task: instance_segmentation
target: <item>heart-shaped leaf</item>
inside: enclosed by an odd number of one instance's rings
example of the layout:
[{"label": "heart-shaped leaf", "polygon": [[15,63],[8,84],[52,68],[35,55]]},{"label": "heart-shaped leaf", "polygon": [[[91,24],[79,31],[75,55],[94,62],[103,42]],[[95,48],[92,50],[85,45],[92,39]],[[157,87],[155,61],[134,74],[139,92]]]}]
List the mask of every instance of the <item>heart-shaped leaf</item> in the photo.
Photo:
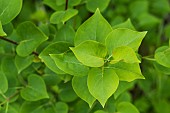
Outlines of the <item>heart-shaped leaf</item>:
[{"label": "heart-shaped leaf", "polygon": [[110,25],[106,20],[100,13],[99,9],[97,9],[94,15],[84,22],[78,29],[76,33],[75,39],[74,42],[76,46],[83,42],[87,40],[94,40],[104,44],[105,42],[105,40],[108,34],[112,31],[112,27]]},{"label": "heart-shaped leaf", "polygon": [[113,69],[109,69],[97,68],[92,68],[89,73],[87,82],[88,86],[88,88],[91,94],[100,102],[103,107],[104,107],[106,102],[111,95],[115,92],[117,88],[119,83],[119,79],[117,75]]},{"label": "heart-shaped leaf", "polygon": [[106,41],[106,45],[110,55],[112,54],[113,49],[114,49],[121,46],[127,46],[131,47],[134,51],[137,51],[141,43],[147,32],[139,32],[135,31],[125,28],[117,28],[119,29],[115,29],[107,36]]},{"label": "heart-shaped leaf", "polygon": [[117,108],[117,112],[120,113],[139,113],[138,109],[132,104],[128,102],[122,102],[118,104]]},{"label": "heart-shaped leaf", "polygon": [[98,42],[90,40],[86,41],[85,41],[77,46],[73,48],[70,48],[73,52],[78,60],[85,65],[91,67],[100,67],[104,65],[104,57],[106,56],[107,52],[107,51],[106,47],[102,44]]},{"label": "heart-shaped leaf", "polygon": [[33,23],[29,22],[25,22],[21,23],[19,26],[18,24],[17,31],[17,32],[20,37],[21,42],[19,44],[16,49],[18,55],[22,57],[25,57],[32,53],[40,44],[48,39],[48,37],[46,37],[44,33],[39,30]]},{"label": "heart-shaped leaf", "polygon": [[22,98],[28,101],[35,101],[40,100],[45,98],[49,98],[48,94],[47,93],[46,86],[44,81],[40,76],[33,74],[29,76],[28,79],[28,85],[26,86],[27,87],[21,90],[21,94]]}]

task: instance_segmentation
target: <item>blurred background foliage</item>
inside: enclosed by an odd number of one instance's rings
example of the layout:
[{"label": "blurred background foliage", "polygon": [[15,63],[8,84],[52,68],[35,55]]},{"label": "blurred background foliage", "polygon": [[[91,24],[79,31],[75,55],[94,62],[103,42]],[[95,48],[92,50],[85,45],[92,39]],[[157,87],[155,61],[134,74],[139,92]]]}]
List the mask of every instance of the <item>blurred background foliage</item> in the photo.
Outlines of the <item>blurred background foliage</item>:
[{"label": "blurred background foliage", "polygon": [[[125,83],[126,90],[122,90],[122,94],[118,95],[118,101],[126,101],[131,102],[138,108],[141,113],[170,113],[170,68],[167,68],[157,63],[154,58],[155,50],[159,47],[164,45],[168,45],[170,36],[170,0],[69,0],[68,8],[73,8],[78,10],[78,14],[70,19],[66,22],[66,26],[72,26],[70,27],[62,27],[63,23],[55,25],[49,24],[50,16],[56,11],[62,11],[66,9],[65,0],[23,0],[23,6],[21,11],[19,15],[10,23],[3,25],[4,31],[8,34],[9,38],[18,41],[15,31],[15,29],[19,23],[26,21],[31,21],[38,25],[41,30],[49,37],[48,41],[40,45],[40,46],[37,50],[38,52],[42,51],[44,47],[50,43],[50,41],[59,40],[64,36],[64,31],[68,30],[70,32],[70,36],[74,38],[75,31],[85,20],[91,16],[98,6],[103,15],[113,27],[127,21],[129,18],[137,31],[148,31],[147,35],[143,41],[141,46],[139,52],[142,56],[142,61],[141,66],[142,72],[146,79],[144,80],[137,80],[134,82],[129,84],[128,87]],[[60,77],[54,75],[56,74],[47,68],[42,66],[38,61],[38,59],[34,59],[34,63],[23,71],[21,74],[26,76],[34,71],[39,74],[46,73],[43,77],[47,86],[51,88],[52,92],[51,99],[57,98],[52,94],[57,94],[58,99],[68,104],[70,108],[69,109],[74,113],[89,113],[94,112],[99,109],[103,109],[98,102],[93,108],[90,112],[88,105],[83,101],[78,98],[74,92],[71,86],[71,79],[70,75],[67,75]],[[17,75],[17,70],[14,64],[11,64],[10,57],[0,60],[4,68],[7,67],[6,74],[10,76],[8,71],[11,68],[13,75]],[[15,46],[3,41],[0,41],[0,45],[5,45],[0,47],[0,54],[6,54],[6,55],[14,53],[14,47]],[[8,81],[12,83],[11,86],[18,84],[15,77]],[[110,103],[105,109],[110,109],[110,111],[114,111],[115,108],[112,108]],[[13,89],[6,93],[10,94],[9,95],[16,91]],[[63,80],[68,83],[66,84],[60,81]],[[22,106],[23,108],[28,104],[26,103]],[[10,108],[11,111],[15,111],[14,108]],[[95,113],[103,113],[105,112],[99,111]],[[16,110],[17,107],[18,109],[18,105],[14,105]],[[59,107],[61,105],[64,103],[58,103]],[[111,97],[108,102],[114,99]],[[49,110],[53,111],[50,107]],[[58,37],[57,39],[54,37]]]}]

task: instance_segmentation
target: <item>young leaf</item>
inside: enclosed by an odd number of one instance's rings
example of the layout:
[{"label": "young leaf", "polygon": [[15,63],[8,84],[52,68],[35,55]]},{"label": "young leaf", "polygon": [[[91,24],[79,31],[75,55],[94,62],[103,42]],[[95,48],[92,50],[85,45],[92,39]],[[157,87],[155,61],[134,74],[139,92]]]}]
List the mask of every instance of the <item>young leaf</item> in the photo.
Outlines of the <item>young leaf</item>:
[{"label": "young leaf", "polygon": [[0,71],[0,84],[1,82],[0,89],[0,94],[3,93],[5,93],[8,89],[8,81],[5,75],[3,75],[5,74]]},{"label": "young leaf", "polygon": [[101,10],[99,11],[104,11],[107,7],[109,4],[110,0],[96,0],[98,1],[94,0],[87,0],[86,6],[89,11],[94,12],[96,12],[94,11],[98,8]]},{"label": "young leaf", "polygon": [[107,52],[106,47],[102,44],[98,42],[90,40],[86,41],[85,41],[77,46],[73,48],[70,48],[73,52],[78,60],[85,65],[91,67],[100,67],[104,65],[104,57],[106,56]]},{"label": "young leaf", "polygon": [[122,102],[118,104],[117,108],[117,112],[122,113],[139,113],[138,109],[132,104],[128,102]]},{"label": "young leaf", "polygon": [[70,46],[72,46],[70,43],[66,42],[56,42],[54,43],[53,43],[49,45],[40,53],[39,57],[46,65],[46,66],[54,72],[58,74],[65,74],[65,72],[64,72],[58,68],[58,65],[57,67],[54,61],[50,56],[49,54],[60,54],[65,52],[68,51]]},{"label": "young leaf", "polygon": [[21,39],[21,41],[17,47],[16,50],[17,54],[22,57],[25,57],[32,53],[40,44],[48,39],[43,32],[40,31],[33,23],[29,22],[23,22],[25,23],[20,23],[22,24],[18,25],[17,30],[17,32]]},{"label": "young leaf", "polygon": [[3,30],[2,25],[0,20],[0,36],[6,36],[7,35]]},{"label": "young leaf", "polygon": [[108,34],[112,31],[112,27],[110,25],[100,13],[99,9],[97,9],[94,15],[84,22],[78,29],[76,33],[75,40],[74,39],[75,46],[76,46],[83,42],[87,40],[95,40],[102,43],[105,43],[105,40]]},{"label": "young leaf", "polygon": [[163,46],[159,48],[155,51],[155,56],[154,56],[157,62],[162,65],[166,67],[169,67],[170,69],[170,61],[169,63],[170,59],[170,48],[167,46]]},{"label": "young leaf", "polygon": [[115,70],[116,73],[121,81],[126,81],[130,82],[136,79],[145,79],[140,70],[139,64],[137,63],[132,63],[118,62],[118,63],[110,65],[107,67],[105,68],[110,68],[114,70]]},{"label": "young leaf", "polygon": [[124,28],[117,28],[119,29],[115,29],[107,36],[106,41],[106,45],[110,55],[112,54],[113,49],[121,46],[128,46],[132,48],[133,48],[134,51],[137,51],[142,41],[146,34],[146,32],[139,32]]},{"label": "young leaf", "polygon": [[75,6],[79,4],[80,4],[81,0],[69,0],[68,3],[70,6]]},{"label": "young leaf", "polygon": [[65,72],[66,73],[71,74],[69,75],[80,76],[87,76],[88,74],[88,72],[89,68],[81,63],[77,60],[73,53],[69,52],[68,53],[58,54],[50,54],[51,57],[54,61],[58,68]]},{"label": "young leaf", "polygon": [[118,62],[121,61],[128,63],[140,63],[139,59],[137,58],[136,54],[133,49],[127,46],[120,46],[122,47],[118,47],[114,49],[112,54],[113,58],[113,60],[109,63],[113,64]]},{"label": "young leaf", "polygon": [[2,23],[2,25],[4,25],[8,23],[14,19],[19,13],[21,11],[22,5],[22,0],[0,0],[0,20]]},{"label": "young leaf", "polygon": [[32,64],[34,57],[35,56],[31,55],[26,57],[21,57],[17,55],[15,57],[15,64],[17,68],[18,72],[19,73],[30,65]]},{"label": "young leaf", "polygon": [[74,16],[78,14],[78,10],[74,9],[69,9],[65,11],[58,11],[52,14],[50,18],[50,22],[54,24],[58,24],[62,22],[63,23],[64,23],[68,20]]},{"label": "young leaf", "polygon": [[45,98],[49,98],[49,96],[48,96],[45,83],[41,77],[37,75],[33,74],[29,76],[28,79],[28,86],[27,84],[26,88],[22,89],[21,92],[21,97],[26,100],[29,101],[35,101],[40,100]]},{"label": "young leaf", "polygon": [[119,83],[119,79],[117,75],[113,69],[109,69],[97,68],[92,68],[89,73],[87,83],[88,84],[88,88],[91,94],[100,102],[103,107],[104,107],[106,102],[111,95],[115,92],[117,88]]},{"label": "young leaf", "polygon": [[55,104],[55,108],[57,112],[58,113],[68,113],[68,111],[69,109],[67,104],[63,102],[58,102]]},{"label": "young leaf", "polygon": [[81,77],[75,77],[77,76],[73,77],[72,81],[72,85],[74,90],[79,97],[88,103],[91,108],[96,99],[91,95],[87,86],[87,76]]}]

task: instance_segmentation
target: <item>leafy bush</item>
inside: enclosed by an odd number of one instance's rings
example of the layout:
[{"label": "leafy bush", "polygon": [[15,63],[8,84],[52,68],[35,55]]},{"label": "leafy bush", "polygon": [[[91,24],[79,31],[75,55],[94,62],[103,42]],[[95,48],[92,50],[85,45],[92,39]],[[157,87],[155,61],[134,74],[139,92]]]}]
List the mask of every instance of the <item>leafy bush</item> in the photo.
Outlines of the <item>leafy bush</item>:
[{"label": "leafy bush", "polygon": [[168,0],[78,0],[0,0],[0,91],[0,113],[91,113],[169,113],[170,100],[170,76],[170,51],[169,47],[170,27],[170,6]]}]

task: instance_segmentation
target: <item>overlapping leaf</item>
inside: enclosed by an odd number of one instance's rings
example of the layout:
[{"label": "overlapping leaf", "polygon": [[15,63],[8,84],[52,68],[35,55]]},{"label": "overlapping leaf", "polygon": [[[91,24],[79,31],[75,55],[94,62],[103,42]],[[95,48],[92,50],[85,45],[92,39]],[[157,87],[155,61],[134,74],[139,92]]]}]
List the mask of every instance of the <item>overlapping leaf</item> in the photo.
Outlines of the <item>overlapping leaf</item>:
[{"label": "overlapping leaf", "polygon": [[100,67],[104,65],[104,57],[106,56],[107,52],[106,47],[102,44],[98,42],[90,40],[86,41],[85,41],[79,45],[73,48],[71,48],[71,49],[75,55],[78,60],[85,65],[91,67]]}]

